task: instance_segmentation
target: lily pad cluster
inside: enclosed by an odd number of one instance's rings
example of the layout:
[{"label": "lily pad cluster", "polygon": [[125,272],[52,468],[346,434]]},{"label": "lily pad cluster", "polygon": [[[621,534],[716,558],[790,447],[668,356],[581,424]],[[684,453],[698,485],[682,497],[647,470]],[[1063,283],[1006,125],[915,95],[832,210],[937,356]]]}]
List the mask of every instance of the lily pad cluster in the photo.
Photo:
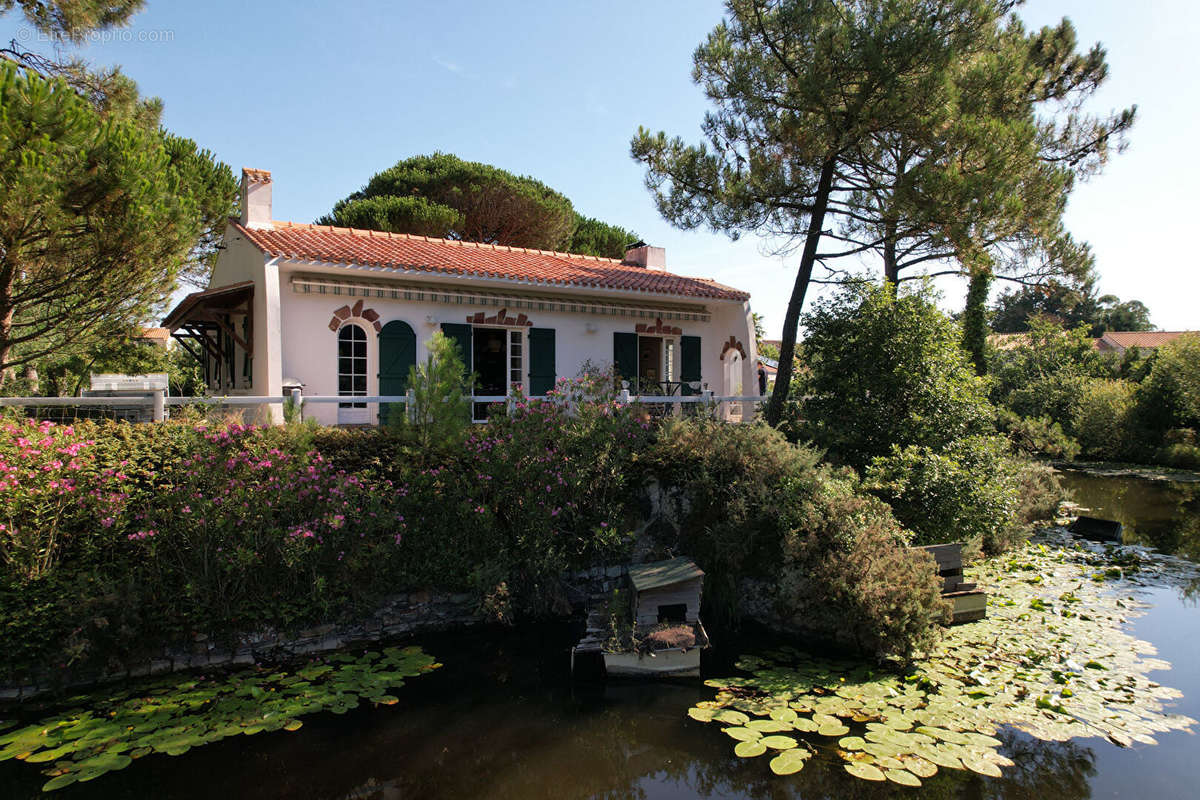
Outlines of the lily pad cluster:
[{"label": "lily pad cluster", "polygon": [[1157,743],[1153,735],[1173,730],[1190,730],[1197,721],[1167,712],[1166,706],[1181,694],[1146,677],[1171,665],[1154,657],[1154,647],[1127,634],[1124,624],[1142,608],[1123,581],[1094,582],[1095,552],[1036,544],[980,565],[974,578],[989,590],[988,618],[948,630],[936,649],[905,671],[881,669],[859,662],[815,657],[789,646],[741,659],[736,666],[750,675],[705,681],[719,693],[688,710],[692,720],[717,724],[736,744],[733,752],[741,758],[768,757],[771,770],[780,776],[800,771],[806,761],[821,750],[841,760],[847,773],[857,778],[916,787],[942,769],[963,770],[998,778],[1012,762],[1001,753],[997,731],[1006,725],[1048,742],[1100,736],[1122,746]]},{"label": "lily pad cluster", "polygon": [[175,676],[120,689],[112,694],[83,695],[69,699],[70,709],[27,726],[5,731],[0,727],[0,761],[14,758],[43,766],[43,772],[49,779],[42,790],[50,791],[125,768],[137,759],[157,752],[177,757],[192,748],[230,737],[279,730],[296,731],[302,726],[301,716],[326,711],[342,714],[366,701],[390,706],[400,701],[387,691],[403,686],[406,680],[442,666],[417,646],[401,648],[391,647],[358,655],[339,654],[309,664],[293,672],[256,668],[198,679]]}]

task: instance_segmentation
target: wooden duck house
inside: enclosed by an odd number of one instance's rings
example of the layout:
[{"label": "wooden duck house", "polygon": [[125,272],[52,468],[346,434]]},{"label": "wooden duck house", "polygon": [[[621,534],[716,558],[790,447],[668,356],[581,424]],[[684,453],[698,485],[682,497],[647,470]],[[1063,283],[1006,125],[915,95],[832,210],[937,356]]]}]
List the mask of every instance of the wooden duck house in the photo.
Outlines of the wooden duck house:
[{"label": "wooden duck house", "polygon": [[[572,652],[572,657],[578,653],[602,653],[606,675],[629,677],[699,677],[701,650],[709,644],[699,617],[704,572],[686,556],[669,560],[632,566],[628,570],[628,605],[618,604],[623,610],[615,614],[611,611],[614,598],[608,598],[604,609],[596,605],[589,614],[588,631]],[[605,619],[605,607],[612,617]]]},{"label": "wooden duck house", "polygon": [[952,604],[952,624],[975,621],[986,617],[986,592],[977,588],[976,584],[964,582],[962,555],[962,543],[927,546],[923,549],[934,557],[942,584],[942,596]]}]

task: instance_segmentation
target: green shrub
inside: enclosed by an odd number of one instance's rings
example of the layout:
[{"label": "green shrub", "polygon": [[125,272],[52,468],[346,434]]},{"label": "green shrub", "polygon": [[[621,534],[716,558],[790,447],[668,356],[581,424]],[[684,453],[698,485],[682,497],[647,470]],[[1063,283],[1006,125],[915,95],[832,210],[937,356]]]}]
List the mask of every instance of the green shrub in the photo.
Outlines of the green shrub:
[{"label": "green shrub", "polygon": [[884,504],[857,491],[849,480],[828,481],[806,503],[802,526],[787,538],[778,574],[776,607],[803,627],[842,641],[848,638],[862,651],[880,658],[893,657],[908,661],[916,651],[928,649],[937,637],[937,624],[950,621],[933,558],[925,552],[908,548],[908,539]]},{"label": "green shrub", "polygon": [[1079,454],[1080,446],[1076,440],[1066,434],[1059,423],[1051,421],[1049,417],[1022,417],[1007,409],[997,409],[997,428],[1005,434],[1016,451],[1033,456],[1044,456],[1055,459],[1072,460]]},{"label": "green shrub", "polygon": [[808,332],[804,347],[808,372],[802,388],[804,398],[802,434],[842,462],[861,468],[878,456],[887,455],[893,446],[929,448],[936,451],[963,437],[991,432],[995,415],[986,397],[984,382],[978,378],[960,345],[959,327],[938,309],[928,290],[896,297],[883,287],[853,288],[817,305],[803,320]]},{"label": "green shrub", "polygon": [[1003,550],[1011,538],[1019,501],[1016,485],[1010,472],[1012,464],[1006,441],[1001,437],[976,436],[960,440],[939,452],[922,446],[895,447],[890,455],[875,459],[865,472],[865,487],[889,503],[901,524],[914,532],[916,543],[921,545],[959,541],[980,544],[987,553]]},{"label": "green shrub", "polygon": [[1030,319],[1030,332],[1015,346],[993,350],[990,356],[991,398],[998,406],[1009,409],[1022,417],[1046,417],[1059,424],[1069,433],[1076,400],[1083,387],[1084,378],[1112,378],[1112,370],[1095,348],[1086,326],[1067,330],[1051,319],[1035,317]]},{"label": "green shrub", "polygon": [[763,574],[779,563],[783,540],[799,527],[801,506],[828,474],[828,468],[818,466],[821,454],[811,448],[789,444],[780,433],[762,424],[734,425],[703,417],[668,420],[648,450],[637,459],[648,478],[657,481],[664,497],[674,504],[670,515],[679,523],[675,535],[660,534],[660,545],[671,553],[689,553],[706,572],[704,600],[707,617],[716,626],[734,626],[739,615],[739,582],[746,576]]},{"label": "green shrub", "polygon": [[1084,382],[1075,402],[1072,427],[1084,457],[1101,460],[1136,459],[1134,436],[1133,417],[1135,402],[1135,384],[1120,380],[1089,379]]},{"label": "green shrub", "polygon": [[1156,460],[1167,465],[1181,469],[1200,470],[1200,448],[1197,444],[1197,438],[1195,429],[1186,428],[1169,430],[1165,437],[1165,445],[1158,451]]},{"label": "green shrub", "polygon": [[730,425],[703,418],[669,421],[639,463],[671,500],[679,530],[659,541],[670,553],[688,552],[705,571],[705,620],[716,626],[729,626],[739,617],[743,580],[753,578],[772,588],[772,603],[782,617],[811,633],[838,640],[846,630],[864,651],[879,655],[906,654],[928,644],[944,614],[932,564],[906,550],[907,537],[885,504],[861,491],[853,473],[821,464],[818,450],[788,443],[779,432],[760,425]]},{"label": "green shrub", "polygon": [[1021,543],[1025,536],[1036,523],[1053,521],[1059,506],[1066,494],[1056,471],[1046,464],[1018,457],[1010,459],[1009,466],[1019,501],[1016,512],[1016,524],[1009,529],[1007,540],[999,542],[1000,550],[1010,549]]},{"label": "green shrub", "polygon": [[1155,355],[1149,374],[1137,390],[1137,418],[1142,427],[1144,442],[1153,448],[1161,444],[1166,433],[1172,429],[1200,429],[1200,335],[1190,334],[1179,338],[1159,348]]}]

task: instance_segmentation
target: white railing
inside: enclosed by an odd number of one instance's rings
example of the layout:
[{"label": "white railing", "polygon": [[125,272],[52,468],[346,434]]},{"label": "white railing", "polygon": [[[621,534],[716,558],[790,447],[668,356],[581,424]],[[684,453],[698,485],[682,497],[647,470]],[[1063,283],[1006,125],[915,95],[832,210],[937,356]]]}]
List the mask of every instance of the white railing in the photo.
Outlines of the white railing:
[{"label": "white railing", "polygon": [[[148,409],[152,420],[157,422],[168,418],[167,409],[172,406],[200,405],[222,407],[278,405],[290,400],[301,416],[305,405],[337,403],[396,404],[407,405],[416,401],[412,392],[402,395],[343,396],[339,395],[305,395],[298,389],[292,389],[290,395],[278,396],[237,395],[209,396],[167,396],[162,390],[119,397],[0,397],[0,407],[56,407]],[[685,405],[703,404],[719,410],[726,416],[752,417],[754,406],[767,398],[758,396],[716,396],[710,390],[694,395],[633,395],[626,388],[617,395],[620,404],[641,404],[649,406],[674,406],[668,413],[680,414]],[[504,395],[472,395],[471,403],[513,405],[518,398]],[[524,397],[528,400],[547,400],[553,402],[563,402],[563,398],[557,395]]]}]

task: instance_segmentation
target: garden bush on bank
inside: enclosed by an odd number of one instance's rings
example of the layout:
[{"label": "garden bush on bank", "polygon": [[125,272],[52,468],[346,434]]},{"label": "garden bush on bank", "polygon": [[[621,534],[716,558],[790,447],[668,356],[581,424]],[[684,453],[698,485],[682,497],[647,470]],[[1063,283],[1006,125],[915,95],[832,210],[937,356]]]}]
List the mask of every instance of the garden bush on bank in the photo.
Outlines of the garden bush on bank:
[{"label": "garden bush on bank", "polygon": [[[202,634],[224,641],[265,625],[284,630],[360,616],[389,594],[425,588],[471,592],[496,619],[509,620],[565,609],[559,580],[563,571],[628,560],[634,543],[631,532],[646,521],[648,484],[679,500],[677,528],[650,527],[650,553],[693,555],[708,574],[705,615],[717,624],[737,620],[740,588],[748,577],[774,585],[776,612],[802,619],[815,601],[839,609],[827,626],[852,630],[856,642],[874,654],[906,654],[921,643],[942,614],[930,561],[905,549],[911,538],[885,504],[867,494],[853,470],[821,463],[819,451],[786,442],[778,432],[756,425],[730,425],[699,417],[655,423],[638,407],[621,406],[592,378],[559,387],[572,404],[517,400],[512,414],[470,429],[460,449],[431,451],[406,430],[343,430],[294,425],[266,429],[186,420],[150,425],[91,423],[62,427],[13,421],[0,438],[0,464],[17,480],[0,495],[2,573],[0,577],[0,681],[15,681],[50,667],[107,668]],[[56,470],[71,470],[66,493]]]},{"label": "garden bush on bank", "polygon": [[1002,350],[994,350],[989,354],[990,394],[999,411],[999,426],[1020,450],[1068,461],[1078,456],[1093,460],[1151,463],[1188,469],[1200,469],[1200,449],[1190,442],[1200,421],[1200,336],[1185,335],[1144,357],[1133,349],[1119,362],[1096,351],[1085,329],[1065,330],[1054,321],[1031,318],[1029,339]]}]

